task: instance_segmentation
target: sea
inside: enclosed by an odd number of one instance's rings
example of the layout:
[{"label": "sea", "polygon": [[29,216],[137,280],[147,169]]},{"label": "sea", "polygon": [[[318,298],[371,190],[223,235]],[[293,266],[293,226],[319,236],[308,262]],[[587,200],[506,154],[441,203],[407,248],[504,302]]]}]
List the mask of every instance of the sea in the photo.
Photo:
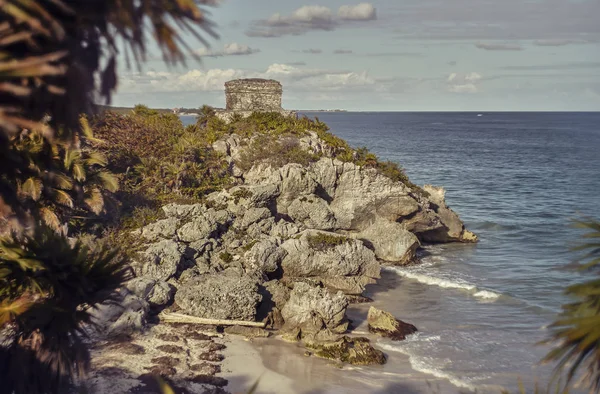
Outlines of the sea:
[{"label": "sea", "polygon": [[[377,306],[418,327],[418,333],[399,343],[380,339],[376,343],[388,356],[388,365],[382,368],[364,368],[357,380],[386,381],[401,380],[405,375],[395,374],[400,367],[395,357],[443,386],[437,392],[498,392],[502,388],[515,390],[520,380],[527,387],[548,382],[552,368],[539,363],[550,348],[538,343],[549,336],[548,328],[568,299],[564,294],[565,288],[586,278],[567,267],[578,256],[570,249],[581,240],[582,231],[572,226],[575,220],[600,217],[600,113],[493,113],[324,112],[303,114],[328,123],[332,133],[346,140],[353,147],[366,147],[381,158],[399,163],[414,183],[444,186],[448,205],[459,214],[468,229],[476,233],[480,240],[477,244],[425,245],[420,253],[420,265],[386,268],[379,283],[366,289]],[[376,392],[362,386],[345,387],[341,380],[339,385],[325,392]],[[365,307],[356,307],[353,325],[364,328]]]}]

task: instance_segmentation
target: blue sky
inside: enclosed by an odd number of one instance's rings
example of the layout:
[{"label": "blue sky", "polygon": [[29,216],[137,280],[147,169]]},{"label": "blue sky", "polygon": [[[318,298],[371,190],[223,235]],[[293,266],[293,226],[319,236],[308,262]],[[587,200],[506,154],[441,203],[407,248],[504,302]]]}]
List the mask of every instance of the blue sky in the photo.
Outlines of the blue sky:
[{"label": "blue sky", "polygon": [[220,39],[210,39],[211,47],[207,48],[191,38],[187,40],[202,58],[201,64],[190,59],[186,67],[167,68],[154,53],[141,71],[122,69],[118,93],[113,101],[114,105],[129,106],[142,102],[155,107],[196,107],[206,104],[224,107],[223,83],[230,79],[250,77],[274,78],[284,85],[284,107],[288,109],[336,109],[375,111],[516,111],[600,110],[600,0],[375,0],[363,3],[340,0],[305,1],[301,0],[223,0],[215,7],[207,7],[220,35]]}]

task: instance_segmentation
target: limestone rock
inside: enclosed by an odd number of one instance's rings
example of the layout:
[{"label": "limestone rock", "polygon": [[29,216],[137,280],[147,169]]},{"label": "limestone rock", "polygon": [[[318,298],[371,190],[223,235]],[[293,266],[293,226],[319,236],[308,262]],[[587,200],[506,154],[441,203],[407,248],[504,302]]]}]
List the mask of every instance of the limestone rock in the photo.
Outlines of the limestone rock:
[{"label": "limestone rock", "polygon": [[206,211],[206,207],[202,204],[182,205],[173,203],[163,206],[162,209],[167,217],[172,217],[181,219],[200,215]]},{"label": "limestone rock", "polygon": [[279,247],[274,240],[266,239],[268,240],[257,241],[245,255],[245,262],[247,267],[251,270],[256,270],[265,274],[275,272],[279,267],[283,259],[287,253],[285,249]]},{"label": "limestone rock", "polygon": [[415,210],[415,204],[411,202],[408,194],[410,190],[403,184],[399,182],[394,182],[385,176],[378,174],[376,170],[372,169],[361,168],[351,163],[344,163],[337,181],[337,186],[330,206],[336,215],[338,227],[347,230],[363,230],[371,223],[378,208],[388,217],[406,215]]},{"label": "limestone rock", "polygon": [[251,321],[255,319],[257,305],[262,298],[258,293],[258,285],[253,279],[226,271],[216,274],[207,274],[190,279],[181,285],[175,295],[175,301],[184,314],[205,318],[243,320]]},{"label": "limestone rock", "polygon": [[354,365],[380,365],[386,363],[385,355],[380,351],[372,347],[367,338],[342,336],[339,340],[322,342],[312,341],[305,343],[306,347],[313,350],[315,356],[336,361],[347,363]]},{"label": "limestone rock", "polygon": [[138,277],[126,283],[126,288],[130,290],[135,295],[147,301],[151,307],[160,307],[165,306],[170,303],[173,297],[173,290],[167,282],[144,277]]},{"label": "limestone rock", "polygon": [[97,325],[99,335],[104,336],[116,336],[124,334],[130,334],[144,330],[148,318],[149,304],[143,299],[134,294],[130,293],[127,289],[122,289],[119,295],[117,303],[107,303],[101,304],[92,310],[92,316],[93,320]]},{"label": "limestone rock", "polygon": [[304,224],[306,228],[322,230],[331,230],[336,228],[336,219],[334,214],[325,200],[315,195],[308,195],[296,199],[291,203],[287,209],[288,214],[295,222]]},{"label": "limestone rock", "polygon": [[300,282],[296,282],[288,300],[281,312],[285,322],[283,330],[289,332],[300,330],[301,336],[306,337],[314,336],[323,330],[329,330],[338,333],[342,333],[346,331],[348,324],[345,318],[345,314],[348,302],[343,293],[332,294],[322,288],[314,287],[306,283]]},{"label": "limestone rock", "polygon": [[[287,255],[283,260],[281,264],[284,276],[294,278],[307,277],[321,279],[331,284],[341,277],[361,277],[370,278],[363,283],[372,283],[371,280],[380,276],[380,267],[373,252],[364,246],[361,241],[341,236],[337,234],[320,231],[309,230],[304,232],[299,239],[290,239],[284,242],[281,247],[287,251]],[[357,292],[353,289],[352,294]]]},{"label": "limestone rock", "polygon": [[271,230],[270,235],[277,237],[284,238],[282,239],[287,239],[299,233],[300,230],[296,224],[282,220],[278,221]]},{"label": "limestone rock", "polygon": [[268,218],[271,217],[271,212],[266,208],[248,208],[245,212],[241,218],[236,221],[236,227],[240,228],[240,229],[244,230],[253,224]]},{"label": "limestone rock", "polygon": [[394,340],[404,340],[409,335],[417,332],[417,328],[413,325],[399,320],[389,313],[372,307],[370,307],[367,318],[369,331]]},{"label": "limestone rock", "polygon": [[202,216],[196,217],[190,222],[182,226],[177,232],[180,240],[184,242],[195,242],[203,239],[207,239],[213,236],[217,229],[217,223],[213,221],[209,221],[206,217]]},{"label": "limestone rock", "polygon": [[201,214],[193,217],[191,221],[178,229],[177,234],[181,241],[189,243],[199,241],[203,239],[213,238],[216,234],[220,227],[228,226],[234,218],[231,213],[225,210],[217,210],[210,208]]},{"label": "limestone rock", "polygon": [[430,194],[429,200],[434,203],[433,209],[439,218],[443,226],[442,228],[422,233],[422,238],[428,242],[451,242],[455,241],[464,242],[477,242],[477,236],[471,232],[466,231],[463,223],[455,212],[448,207],[445,201],[445,189],[441,187],[437,187],[430,185],[426,185],[422,188]]},{"label": "limestone rock", "polygon": [[136,271],[139,276],[144,276],[158,280],[166,281],[175,275],[178,270],[183,259],[183,254],[178,244],[171,240],[163,240],[149,246],[142,254],[142,258]]},{"label": "limestone rock", "polygon": [[379,259],[398,264],[407,264],[414,260],[417,249],[420,245],[418,238],[412,233],[405,229],[403,225],[396,222],[392,222],[382,218],[378,218],[374,223],[362,232],[357,235],[358,238],[368,241],[372,246],[376,254]]},{"label": "limestone rock", "polygon": [[164,239],[172,239],[176,236],[176,232],[179,225],[179,221],[176,217],[171,217],[166,219],[160,220],[142,228],[141,231],[141,236],[147,240],[151,242],[155,242]]}]

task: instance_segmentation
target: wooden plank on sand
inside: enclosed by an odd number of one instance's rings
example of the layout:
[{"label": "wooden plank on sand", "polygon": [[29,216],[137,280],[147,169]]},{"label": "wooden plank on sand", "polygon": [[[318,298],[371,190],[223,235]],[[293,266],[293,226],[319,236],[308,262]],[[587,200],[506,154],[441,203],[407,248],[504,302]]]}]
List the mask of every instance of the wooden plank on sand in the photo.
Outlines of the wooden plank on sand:
[{"label": "wooden plank on sand", "polygon": [[206,325],[225,326],[245,326],[265,328],[266,323],[262,322],[241,321],[217,319],[213,319],[201,318],[187,315],[179,313],[167,313],[163,312],[159,314],[160,320],[164,322],[171,323],[182,323]]}]

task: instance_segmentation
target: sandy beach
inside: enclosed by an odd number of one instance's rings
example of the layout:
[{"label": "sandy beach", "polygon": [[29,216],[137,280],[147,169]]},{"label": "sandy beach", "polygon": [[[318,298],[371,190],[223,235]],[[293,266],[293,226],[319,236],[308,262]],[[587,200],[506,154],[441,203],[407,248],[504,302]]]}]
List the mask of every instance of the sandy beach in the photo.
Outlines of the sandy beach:
[{"label": "sandy beach", "polygon": [[[227,348],[222,352],[225,356],[221,376],[229,381],[227,388],[232,394],[244,394],[258,380],[257,393],[299,394],[370,393],[386,394],[391,393],[423,394],[428,393],[454,393],[459,391],[447,381],[412,369],[408,357],[402,354],[385,352],[389,356],[385,366],[359,366],[343,365],[327,360],[305,355],[306,350],[299,344],[285,342],[278,337],[248,340],[238,337],[227,337],[226,342]],[[362,322],[354,332],[369,337],[377,348],[383,349],[378,343],[379,339],[366,332],[366,328]],[[368,305],[360,305],[351,308],[356,320],[366,311]]]}]

